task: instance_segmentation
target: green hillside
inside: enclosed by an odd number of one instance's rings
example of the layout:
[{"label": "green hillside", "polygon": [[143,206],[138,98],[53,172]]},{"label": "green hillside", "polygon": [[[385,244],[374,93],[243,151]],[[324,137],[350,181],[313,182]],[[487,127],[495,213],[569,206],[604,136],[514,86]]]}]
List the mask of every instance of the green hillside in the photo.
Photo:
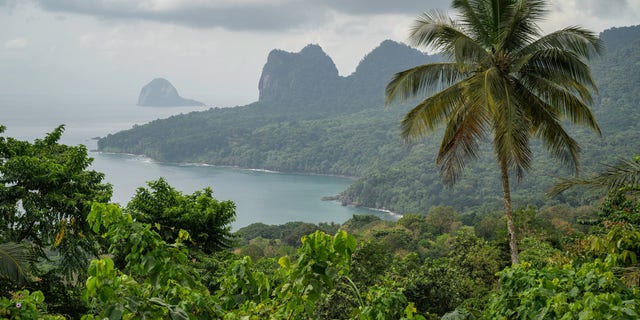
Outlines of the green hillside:
[{"label": "green hillside", "polygon": [[[340,77],[331,59],[316,45],[306,46],[299,54],[275,50],[269,54],[259,85],[260,100],[247,106],[214,109],[159,120],[105,137],[98,142],[100,151],[142,154],[160,161],[175,162],[196,162],[293,172],[342,175],[362,177],[340,196],[343,201],[369,207],[383,208],[399,212],[427,212],[431,206],[448,205],[460,209],[482,206],[490,208],[501,205],[498,176],[489,143],[479,160],[469,166],[463,180],[453,189],[446,189],[440,180],[435,163],[440,135],[436,133],[410,145],[400,139],[398,123],[409,106],[384,106],[384,87],[392,74],[410,67],[439,59],[391,41],[384,41],[380,46],[364,57],[355,72],[347,77]],[[609,49],[605,56],[593,62],[592,69],[600,90],[594,109],[602,130],[602,137],[580,128],[571,131],[583,148],[582,161],[583,173],[620,156],[634,154],[639,150],[640,142],[637,138],[640,94],[635,89],[640,83],[640,27],[608,29],[600,35]],[[514,198],[516,206],[531,204],[540,206],[551,201],[544,198],[544,191],[560,176],[566,175],[544,150],[536,147],[534,167],[521,183],[514,186]],[[576,205],[592,201],[591,195],[574,191],[554,200]]]}]

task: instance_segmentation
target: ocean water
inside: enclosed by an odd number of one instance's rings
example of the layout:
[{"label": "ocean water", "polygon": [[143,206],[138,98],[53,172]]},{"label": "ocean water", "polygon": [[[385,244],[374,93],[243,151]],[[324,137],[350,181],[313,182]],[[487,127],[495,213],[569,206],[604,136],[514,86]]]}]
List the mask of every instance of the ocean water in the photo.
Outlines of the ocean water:
[{"label": "ocean water", "polygon": [[71,145],[84,144],[90,151],[90,157],[95,158],[91,168],[106,174],[105,180],[113,185],[114,193],[111,201],[125,206],[138,187],[146,186],[146,182],[163,177],[176,189],[188,193],[210,186],[218,200],[233,200],[236,204],[236,221],[231,225],[235,229],[257,222],[269,224],[281,224],[291,221],[343,223],[355,214],[375,214],[385,219],[395,219],[393,215],[368,209],[343,206],[335,202],[321,201],[321,197],[335,195],[347,188],[352,180],[340,177],[278,173],[255,170],[193,164],[159,163],[145,157],[133,155],[100,153],[95,151],[96,142],[94,138],[130,128],[135,124],[143,124],[156,119],[178,114],[205,110],[210,107],[187,107],[155,108],[135,106],[135,97],[128,99],[116,99],[106,96],[12,95],[0,94],[0,124],[7,127],[6,136],[30,141],[41,138],[60,124],[65,124],[65,131],[60,142]]}]

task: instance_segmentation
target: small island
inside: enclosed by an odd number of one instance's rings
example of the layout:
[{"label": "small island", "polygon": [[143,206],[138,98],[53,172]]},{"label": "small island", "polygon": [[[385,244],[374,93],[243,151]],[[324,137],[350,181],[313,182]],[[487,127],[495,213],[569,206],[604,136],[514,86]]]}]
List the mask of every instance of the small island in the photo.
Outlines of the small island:
[{"label": "small island", "polygon": [[155,78],[141,89],[137,105],[140,106],[165,107],[176,106],[204,106],[204,103],[194,100],[181,97],[174,86],[167,80],[163,78]]}]

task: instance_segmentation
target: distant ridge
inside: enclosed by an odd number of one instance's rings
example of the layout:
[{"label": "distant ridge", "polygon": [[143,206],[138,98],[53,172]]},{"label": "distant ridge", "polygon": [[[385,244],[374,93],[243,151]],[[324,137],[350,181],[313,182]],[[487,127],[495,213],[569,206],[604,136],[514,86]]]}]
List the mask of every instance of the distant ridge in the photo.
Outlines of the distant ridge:
[{"label": "distant ridge", "polygon": [[607,29],[600,33],[601,40],[603,40],[607,47],[608,52],[612,53],[623,47],[625,47],[632,43],[640,40],[640,25],[634,25],[636,26],[615,27]]},{"label": "distant ridge", "polygon": [[[298,52],[289,52],[277,49],[271,51],[263,68],[258,86],[259,92],[259,102],[270,105],[289,106],[299,109],[314,109],[321,108],[326,111],[338,107],[340,111],[355,111],[375,107],[382,98],[385,86],[393,74],[416,65],[438,61],[440,57],[427,55],[422,52],[401,43],[386,39],[370,52],[364,56],[353,73],[345,77],[339,75],[338,69],[331,58],[316,44],[309,44]],[[351,100],[355,96],[364,97],[358,101],[368,101],[369,105],[353,104]],[[316,102],[321,102],[322,106],[317,106]],[[295,101],[301,103],[291,103]]]},{"label": "distant ridge", "polygon": [[181,97],[174,86],[167,80],[163,78],[155,78],[141,89],[137,105],[142,106],[167,107],[170,106],[204,106],[204,103],[194,100]]}]

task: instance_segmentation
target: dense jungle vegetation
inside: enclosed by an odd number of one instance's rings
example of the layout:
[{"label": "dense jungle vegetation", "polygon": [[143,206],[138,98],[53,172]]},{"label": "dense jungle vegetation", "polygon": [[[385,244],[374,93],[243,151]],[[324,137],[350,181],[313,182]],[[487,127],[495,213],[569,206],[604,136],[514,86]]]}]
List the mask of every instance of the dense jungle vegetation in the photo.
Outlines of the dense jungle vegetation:
[{"label": "dense jungle vegetation", "polygon": [[[306,88],[311,81],[305,68],[288,69],[281,59],[299,61],[311,57],[322,63],[304,66],[333,65],[317,46],[308,46],[299,55],[273,51],[265,68],[269,76],[282,71],[286,77],[268,76],[260,80],[261,100],[254,105],[189,114],[158,121],[101,140],[101,148],[108,151],[114,140],[167,161],[206,160],[206,156],[291,166],[291,170],[362,175],[359,194],[373,194],[365,188],[387,185],[388,189],[375,191],[385,199],[375,205],[406,204],[409,212],[394,222],[367,215],[355,216],[342,225],[293,222],[278,226],[254,224],[231,233],[230,224],[235,216],[235,203],[216,199],[209,187],[186,195],[160,178],[140,187],[126,206],[110,204],[111,186],[103,182],[104,175],[91,169],[86,147],[59,144],[64,125],[32,143],[0,135],[0,317],[10,319],[496,319],[638,319],[640,315],[640,197],[640,156],[636,156],[636,94],[639,60],[638,27],[607,31],[600,35],[613,51],[593,64],[601,89],[596,110],[604,136],[600,141],[578,127],[572,130],[586,149],[585,164],[607,163],[596,174],[562,180],[553,191],[562,195],[553,202],[541,202],[544,185],[563,173],[546,157],[536,156],[535,165],[519,186],[522,204],[513,212],[514,231],[508,230],[504,211],[492,209],[493,186],[500,183],[488,157],[467,168],[468,174],[455,191],[424,188],[412,178],[436,183],[438,176],[432,163],[435,137],[406,146],[399,141],[396,125],[385,117],[408,110],[406,106],[384,112],[368,104],[328,104],[333,110],[307,109],[306,96],[282,95],[282,86]],[[541,1],[476,1],[453,1],[454,6],[484,15],[529,32],[531,25],[517,23],[540,13]],[[344,159],[345,171],[314,158],[299,148],[317,151],[311,142],[345,133],[354,147],[368,142],[379,149],[350,153],[367,164]],[[334,67],[313,72],[331,85],[310,89],[315,98],[338,99],[335,90],[354,89],[358,72],[347,78],[339,78]],[[559,43],[585,40],[585,33],[573,29],[549,46],[580,50],[581,45]],[[279,147],[262,152],[248,146],[257,137],[278,137],[284,141],[263,139],[255,145],[274,143]],[[386,41],[380,48],[390,48],[423,56],[401,45]],[[168,145],[159,144],[147,134],[161,131]],[[232,115],[248,127],[230,125],[221,115]],[[511,240],[516,240],[520,262],[512,260]],[[306,131],[315,124],[319,128],[334,128],[337,132]],[[455,198],[450,206],[432,205]],[[293,144],[292,159],[283,153]],[[378,57],[375,50],[362,62]],[[268,117],[259,107],[271,108]],[[381,127],[371,127],[374,118]],[[328,120],[324,113],[337,115]]]},{"label": "dense jungle vegetation", "polygon": [[[197,162],[281,171],[344,175],[362,177],[341,195],[343,202],[403,213],[424,213],[432,206],[451,206],[459,210],[475,210],[494,209],[501,206],[499,176],[489,143],[480,154],[480,159],[469,164],[460,182],[452,189],[443,188],[435,163],[441,135],[437,132],[418,141],[407,143],[400,138],[399,122],[411,104],[384,106],[384,87],[394,73],[413,66],[440,60],[401,44],[386,41],[362,59],[354,74],[340,78],[331,60],[316,46],[309,46],[297,54],[273,51],[262,73],[278,80],[270,87],[261,87],[261,100],[247,106],[214,109],[162,119],[105,137],[99,141],[99,150],[143,154],[160,161],[175,162]],[[640,94],[635,88],[640,84],[640,26],[606,30],[600,35],[606,47],[605,55],[592,61],[592,72],[599,89],[593,109],[602,131],[602,137],[584,128],[570,128],[571,135],[580,143],[582,172],[592,171],[622,155],[632,153],[640,148],[637,137]],[[531,204],[542,206],[550,201],[543,195],[558,177],[569,175],[540,147],[534,145],[534,162],[528,178],[513,186],[514,204],[521,206]],[[596,199],[597,195],[570,191],[551,202],[585,205]]]},{"label": "dense jungle vegetation", "polygon": [[2,184],[0,188],[2,223],[0,230],[0,319],[427,319],[591,319],[598,318],[637,319],[640,310],[639,271],[637,261],[640,248],[638,185],[640,161],[637,157],[624,163],[637,169],[624,171],[623,187],[609,192],[597,189],[604,199],[597,207],[548,206],[542,209],[531,206],[515,211],[521,263],[510,267],[504,212],[460,212],[451,207],[433,207],[424,214],[407,214],[396,222],[381,220],[374,216],[355,216],[342,225],[293,222],[278,226],[255,224],[230,233],[230,224],[235,216],[235,203],[215,199],[209,188],[186,195],[159,179],[139,188],[129,204],[122,208],[107,203],[111,192],[100,173],[87,169],[92,160],[83,146],[74,147],[58,144],[63,126],[33,143],[6,137],[0,138]]}]

